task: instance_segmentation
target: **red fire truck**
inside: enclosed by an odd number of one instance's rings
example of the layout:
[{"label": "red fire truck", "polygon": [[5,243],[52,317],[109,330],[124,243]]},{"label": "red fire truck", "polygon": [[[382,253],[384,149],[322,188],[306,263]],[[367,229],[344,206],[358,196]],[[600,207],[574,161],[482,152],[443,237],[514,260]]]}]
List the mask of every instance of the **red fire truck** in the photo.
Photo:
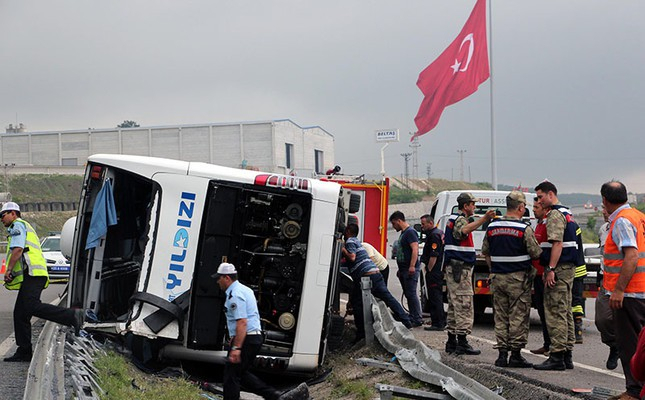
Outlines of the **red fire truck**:
[{"label": "red fire truck", "polygon": [[359,236],[359,240],[370,244],[383,255],[386,256],[387,246],[387,235],[389,192],[389,178],[385,177],[382,179],[372,180],[366,179],[364,175],[357,176],[341,175],[332,175],[319,178],[322,180],[331,181],[338,183],[343,187],[351,190],[353,196],[352,202],[360,200],[360,203],[355,205],[354,209],[359,208],[358,212],[350,216],[350,222],[356,222],[360,229]]}]

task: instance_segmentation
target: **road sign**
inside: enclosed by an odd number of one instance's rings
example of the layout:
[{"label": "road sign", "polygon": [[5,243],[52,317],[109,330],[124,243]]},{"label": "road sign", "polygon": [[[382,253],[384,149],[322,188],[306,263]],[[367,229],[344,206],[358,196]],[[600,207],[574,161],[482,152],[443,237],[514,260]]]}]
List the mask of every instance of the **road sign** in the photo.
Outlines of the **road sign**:
[{"label": "road sign", "polygon": [[376,141],[379,142],[388,142],[399,141],[399,130],[397,129],[387,129],[383,130],[377,130],[375,131],[376,137]]}]

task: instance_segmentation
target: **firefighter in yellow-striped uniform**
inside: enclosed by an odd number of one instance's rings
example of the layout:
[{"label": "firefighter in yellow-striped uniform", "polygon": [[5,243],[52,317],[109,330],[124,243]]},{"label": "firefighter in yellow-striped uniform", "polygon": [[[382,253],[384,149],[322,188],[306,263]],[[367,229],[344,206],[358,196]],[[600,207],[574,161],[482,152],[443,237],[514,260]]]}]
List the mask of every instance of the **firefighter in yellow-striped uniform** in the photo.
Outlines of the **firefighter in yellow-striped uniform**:
[{"label": "firefighter in yellow-striped uniform", "polygon": [[14,355],[4,358],[4,362],[29,362],[32,356],[31,331],[31,321],[32,315],[64,325],[73,326],[77,335],[83,320],[82,311],[42,303],[40,297],[42,290],[47,287],[49,283],[46,262],[41,250],[38,236],[32,226],[26,221],[21,218],[19,205],[13,202],[8,202],[3,204],[0,214],[0,219],[7,230],[7,242],[6,269],[4,277],[5,287],[10,290],[18,290],[13,316],[16,343],[18,347]]},{"label": "firefighter in yellow-striped uniform", "polygon": [[579,226],[576,231],[576,240],[578,248],[578,261],[576,265],[574,278],[572,286],[572,312],[574,320],[574,327],[575,343],[579,344],[583,343],[582,329],[583,325],[583,318],[585,315],[584,304],[585,300],[583,296],[584,282],[583,284],[584,279],[587,275],[587,270],[584,255],[584,250],[582,244],[582,231]]}]

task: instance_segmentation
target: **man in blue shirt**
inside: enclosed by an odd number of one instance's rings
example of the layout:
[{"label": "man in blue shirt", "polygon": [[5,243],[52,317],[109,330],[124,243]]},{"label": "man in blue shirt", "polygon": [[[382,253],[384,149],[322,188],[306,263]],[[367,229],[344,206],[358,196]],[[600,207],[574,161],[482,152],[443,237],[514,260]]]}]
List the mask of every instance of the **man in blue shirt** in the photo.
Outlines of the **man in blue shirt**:
[{"label": "man in blue shirt", "polygon": [[398,267],[397,276],[399,279],[408,304],[411,322],[413,327],[421,326],[423,322],[419,297],[417,291],[420,267],[418,253],[418,233],[406,222],[404,214],[400,211],[395,211],[389,218],[391,225],[397,232],[401,232],[399,239],[399,248],[397,254],[397,263]]},{"label": "man in blue shirt", "polygon": [[237,281],[237,272],[234,265],[229,263],[222,263],[214,275],[220,288],[225,292],[225,313],[227,321],[227,327],[230,338],[230,346],[223,376],[224,399],[238,400],[240,396],[240,385],[244,385],[246,389],[267,399],[285,399],[308,398],[308,388],[305,382],[293,390],[283,394],[265,383],[250,371],[253,362],[260,350],[263,342],[260,320],[256,299],[253,290]]},{"label": "man in blue shirt", "polygon": [[354,283],[352,297],[352,301],[354,305],[354,319],[357,331],[355,343],[363,339],[365,335],[361,285],[361,281],[362,277],[369,277],[372,284],[371,293],[377,298],[385,302],[388,307],[394,312],[396,320],[401,321],[408,329],[412,326],[408,315],[397,300],[392,295],[388,289],[382,276],[377,266],[371,259],[357,237],[359,232],[359,228],[357,224],[349,224],[345,231],[346,242],[342,250],[346,263]]}]

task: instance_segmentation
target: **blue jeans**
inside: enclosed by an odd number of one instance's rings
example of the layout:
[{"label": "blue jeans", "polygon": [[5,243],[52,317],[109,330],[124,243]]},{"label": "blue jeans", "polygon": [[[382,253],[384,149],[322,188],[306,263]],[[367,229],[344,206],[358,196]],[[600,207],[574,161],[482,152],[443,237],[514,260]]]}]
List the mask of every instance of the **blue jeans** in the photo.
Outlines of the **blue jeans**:
[{"label": "blue jeans", "polygon": [[[381,274],[377,273],[366,276],[370,278],[372,286],[371,292],[374,297],[383,301],[394,313],[396,320],[400,321],[405,325],[409,325],[411,321],[409,316],[400,304],[389,291]],[[357,330],[357,337],[365,337],[363,321],[363,309],[361,287],[361,276],[353,276],[354,282],[354,292],[352,296],[352,301],[354,309],[354,317]]]},{"label": "blue jeans", "polygon": [[414,275],[410,276],[407,269],[398,268],[397,275],[401,284],[403,291],[408,303],[410,319],[413,325],[419,325],[423,323],[421,312],[421,308],[419,296],[417,291],[420,272],[417,268]]}]

